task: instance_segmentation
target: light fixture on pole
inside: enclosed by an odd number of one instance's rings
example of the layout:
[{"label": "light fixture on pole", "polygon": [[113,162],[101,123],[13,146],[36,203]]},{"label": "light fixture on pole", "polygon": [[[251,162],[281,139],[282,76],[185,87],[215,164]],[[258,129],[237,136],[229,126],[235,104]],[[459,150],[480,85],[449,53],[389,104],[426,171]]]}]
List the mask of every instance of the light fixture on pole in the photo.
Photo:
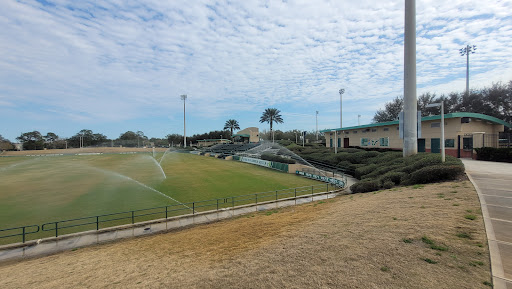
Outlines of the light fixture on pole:
[{"label": "light fixture on pole", "polygon": [[345,90],[346,89],[341,89],[339,90],[340,98],[340,128],[342,128],[342,95],[344,94]]},{"label": "light fixture on pole", "polygon": [[316,139],[318,142],[318,115],[319,111],[316,111]]},{"label": "light fixture on pole", "polygon": [[435,107],[441,107],[441,125],[440,123],[441,129],[441,156],[442,162],[445,162],[445,140],[444,125],[445,127],[444,120],[444,102],[439,102],[441,103],[433,103],[426,106],[426,108]]},{"label": "light fixture on pole", "polygon": [[466,81],[466,96],[469,96],[469,54],[474,54],[476,49],[477,49],[475,45],[471,46],[472,45],[468,45],[464,48],[461,48],[459,51],[461,56],[467,55],[467,62]]},{"label": "light fixture on pole", "polygon": [[185,105],[187,97],[187,95],[183,94],[185,95],[181,95],[180,97],[184,102],[184,148],[186,148],[186,126],[185,109]]}]

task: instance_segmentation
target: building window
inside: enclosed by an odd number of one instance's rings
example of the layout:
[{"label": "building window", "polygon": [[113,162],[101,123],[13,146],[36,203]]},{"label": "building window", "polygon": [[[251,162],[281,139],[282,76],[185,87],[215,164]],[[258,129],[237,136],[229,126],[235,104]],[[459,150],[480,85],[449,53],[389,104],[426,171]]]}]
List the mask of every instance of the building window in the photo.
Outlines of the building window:
[{"label": "building window", "polygon": [[445,139],[445,147],[451,147],[451,148],[455,147],[455,140],[453,139]]},{"label": "building window", "polygon": [[345,134],[349,134],[350,132],[349,131],[345,131]]},{"label": "building window", "polygon": [[375,129],[372,129],[372,132],[377,132],[377,129],[373,128]]},{"label": "building window", "polygon": [[353,134],[357,134],[357,131],[353,131]]},{"label": "building window", "polygon": [[385,127],[387,128],[383,128],[383,131],[389,131],[389,128]]},{"label": "building window", "polygon": [[360,132],[365,133],[366,133],[366,130],[363,130]]},{"label": "building window", "polygon": [[435,122],[431,123],[431,128],[439,128],[440,126],[440,122]]},{"label": "building window", "polygon": [[370,145],[369,144],[369,139],[367,138],[361,138],[361,142],[360,143],[362,147]]},{"label": "building window", "polygon": [[384,137],[380,138],[380,146],[383,147],[388,147],[389,145],[389,138],[387,137]]},{"label": "building window", "polygon": [[462,119],[461,117],[461,123],[467,123],[471,122],[471,118],[467,117],[463,117]]},{"label": "building window", "polygon": [[472,150],[473,148],[473,138],[471,137],[464,137],[463,140],[463,149],[466,150]]}]

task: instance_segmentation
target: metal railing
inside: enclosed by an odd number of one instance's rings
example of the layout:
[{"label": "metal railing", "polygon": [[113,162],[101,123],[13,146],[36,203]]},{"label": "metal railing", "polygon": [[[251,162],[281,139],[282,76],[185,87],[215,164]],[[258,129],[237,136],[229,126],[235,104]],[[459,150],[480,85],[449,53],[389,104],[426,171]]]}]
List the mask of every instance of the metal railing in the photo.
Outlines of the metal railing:
[{"label": "metal railing", "polygon": [[[134,224],[139,222],[172,217],[209,211],[217,211],[242,205],[256,204],[265,202],[311,195],[324,191],[326,192],[337,187],[331,184],[321,184],[309,186],[265,192],[199,201],[135,210],[71,219],[48,222],[41,225],[31,225],[5,229],[0,229],[0,239],[16,237],[21,236],[22,242],[25,243],[28,236],[40,232],[39,236],[34,235],[33,239],[37,239],[41,237],[49,237],[48,233],[53,232],[52,236],[56,237],[66,234],[80,232],[90,230],[98,230],[120,225]],[[2,232],[8,232],[3,236]]]}]

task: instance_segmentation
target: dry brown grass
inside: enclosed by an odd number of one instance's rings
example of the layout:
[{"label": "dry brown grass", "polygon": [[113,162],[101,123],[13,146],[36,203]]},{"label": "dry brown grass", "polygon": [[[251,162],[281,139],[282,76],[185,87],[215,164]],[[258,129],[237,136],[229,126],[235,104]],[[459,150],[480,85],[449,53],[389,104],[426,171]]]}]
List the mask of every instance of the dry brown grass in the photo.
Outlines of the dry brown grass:
[{"label": "dry brown grass", "polygon": [[[37,150],[15,151],[5,151],[1,156],[15,156],[36,155],[59,154],[68,154],[91,153],[112,153],[135,152],[152,152],[153,148],[139,148],[117,147],[93,147],[89,148],[81,148],[59,149]],[[155,152],[164,152],[168,148],[155,148]]]},{"label": "dry brown grass", "polygon": [[[90,247],[46,257],[0,265],[0,288],[73,288],[77,287],[108,288],[144,287],[149,288],[316,288],[489,288],[482,282],[490,280],[489,255],[477,195],[469,181],[428,185],[418,188],[403,188],[373,193],[344,196],[326,201],[273,211],[256,213],[229,220],[168,233]],[[443,251],[433,249],[422,240],[423,236],[448,249]],[[477,217],[475,221],[464,219],[468,209]],[[438,263],[430,264],[424,260],[429,259]]]}]

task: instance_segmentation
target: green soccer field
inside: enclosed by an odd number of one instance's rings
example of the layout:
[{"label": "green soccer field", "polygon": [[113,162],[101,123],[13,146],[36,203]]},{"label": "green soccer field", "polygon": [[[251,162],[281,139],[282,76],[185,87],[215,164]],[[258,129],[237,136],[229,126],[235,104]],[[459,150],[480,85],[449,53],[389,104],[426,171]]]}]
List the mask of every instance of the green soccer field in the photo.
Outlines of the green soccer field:
[{"label": "green soccer field", "polygon": [[322,184],[315,181],[257,166],[243,163],[189,154],[177,153],[152,153],[128,154],[74,155],[35,157],[0,157],[0,229],[83,217],[183,203],[298,187]]}]

